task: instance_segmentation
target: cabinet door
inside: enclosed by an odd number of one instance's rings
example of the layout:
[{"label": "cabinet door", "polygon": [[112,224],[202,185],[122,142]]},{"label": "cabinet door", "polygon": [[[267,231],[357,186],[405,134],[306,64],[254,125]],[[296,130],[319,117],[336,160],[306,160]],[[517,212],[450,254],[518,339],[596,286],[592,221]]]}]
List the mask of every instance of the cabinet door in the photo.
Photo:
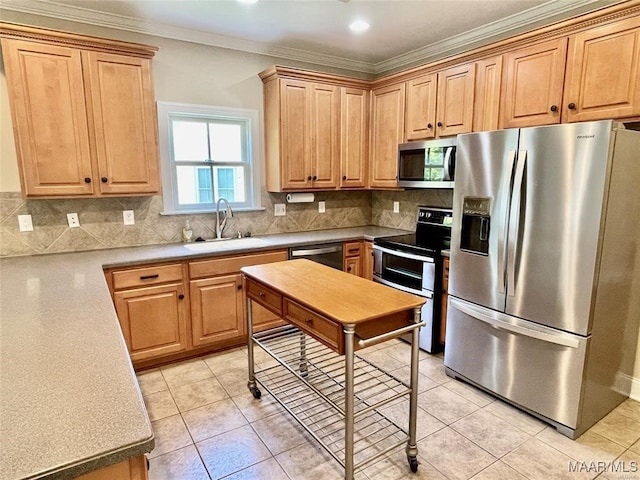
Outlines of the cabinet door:
[{"label": "cabinet door", "polygon": [[560,109],[562,97],[566,54],[567,48],[567,38],[549,41],[516,51],[504,54],[504,73],[501,98],[501,128],[522,127],[555,124],[560,123]]},{"label": "cabinet door", "polygon": [[85,76],[92,141],[95,145],[101,194],[144,194],[157,193],[159,189],[159,166],[157,140],[157,124],[151,75],[150,60],[98,52],[82,52]]},{"label": "cabinet door", "polygon": [[341,164],[341,176],[340,187],[345,188],[357,187],[362,188],[366,186],[366,165],[368,157],[368,141],[369,95],[367,90],[342,87],[340,111],[341,119],[341,136],[340,140]]},{"label": "cabinet door", "polygon": [[406,82],[405,125],[406,138],[408,141],[434,138],[436,130],[435,127],[436,109],[437,77],[436,73],[422,76]]},{"label": "cabinet door", "polygon": [[438,73],[438,93],[437,97],[436,130],[438,137],[448,136],[471,132],[472,130],[475,83],[475,64],[468,64],[448,69]]},{"label": "cabinet door", "polygon": [[311,118],[310,107],[310,91],[312,84],[306,82],[294,80],[280,80],[280,155],[282,182],[282,188],[299,190],[309,188],[311,184],[310,146],[311,127],[309,123]]},{"label": "cabinet door", "polygon": [[369,241],[364,241],[363,244],[362,271],[362,277],[369,280],[373,280],[373,263],[374,259],[373,255],[373,242]]},{"label": "cabinet door", "polygon": [[81,56],[78,50],[64,47],[16,40],[2,39],[2,47],[7,78],[10,103],[12,109],[13,125],[23,191],[26,196],[91,195],[94,191],[94,183],[89,142]]},{"label": "cabinet door", "polygon": [[405,82],[372,90],[372,110],[371,114],[372,120],[371,134],[370,175],[370,186],[382,188],[397,188],[397,167],[398,145],[404,141],[404,116],[405,94]]},{"label": "cabinet door", "polygon": [[310,162],[313,188],[334,188],[338,186],[338,178],[340,162],[340,90],[338,86],[314,84],[311,91],[311,104],[309,124],[311,128],[310,140],[311,150],[311,157]]},{"label": "cabinet door", "polygon": [[351,274],[358,276],[362,276],[361,259],[359,255],[354,257],[349,257],[344,260],[344,271]]},{"label": "cabinet door", "polygon": [[636,18],[631,19],[587,30],[570,37],[563,109],[563,121],[568,122],[586,121],[613,118],[622,118],[640,115],[640,19]]},{"label": "cabinet door", "polygon": [[184,285],[180,283],[121,291],[114,294],[114,302],[125,340],[133,361],[153,358],[187,349],[186,318],[186,312],[184,302]]},{"label": "cabinet door", "polygon": [[252,317],[253,331],[258,332],[272,328],[285,325],[288,323],[266,308],[256,302],[252,302]]},{"label": "cabinet door", "polygon": [[191,305],[192,335],[193,346],[199,346],[206,345],[227,340],[240,339],[245,333],[244,314],[242,290],[242,274],[229,275],[199,280],[190,281]]},{"label": "cabinet door", "polygon": [[473,131],[489,131],[498,129],[499,121],[499,115],[500,95],[502,76],[502,65],[503,61],[502,56],[491,58],[476,63],[476,71],[475,94],[473,118]]}]

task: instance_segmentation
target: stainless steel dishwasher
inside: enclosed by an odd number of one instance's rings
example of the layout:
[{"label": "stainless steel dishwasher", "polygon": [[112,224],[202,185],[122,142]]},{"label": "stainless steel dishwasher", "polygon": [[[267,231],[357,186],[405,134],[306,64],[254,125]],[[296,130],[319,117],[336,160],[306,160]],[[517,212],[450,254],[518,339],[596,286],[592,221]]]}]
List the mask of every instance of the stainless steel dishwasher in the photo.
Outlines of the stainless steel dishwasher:
[{"label": "stainless steel dishwasher", "polygon": [[328,243],[308,245],[289,248],[289,259],[305,258],[331,267],[339,270],[343,270],[343,246],[342,242],[336,242],[332,243]]}]

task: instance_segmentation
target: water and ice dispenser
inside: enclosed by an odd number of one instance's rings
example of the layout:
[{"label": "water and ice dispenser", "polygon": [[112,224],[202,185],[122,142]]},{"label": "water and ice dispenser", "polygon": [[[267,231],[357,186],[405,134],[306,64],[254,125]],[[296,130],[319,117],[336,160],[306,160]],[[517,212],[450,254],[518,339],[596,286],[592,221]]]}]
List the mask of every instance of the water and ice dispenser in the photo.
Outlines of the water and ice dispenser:
[{"label": "water and ice dispenser", "polygon": [[460,249],[464,251],[485,255],[488,255],[489,247],[489,238],[491,218],[491,199],[487,197],[464,197],[463,202]]}]

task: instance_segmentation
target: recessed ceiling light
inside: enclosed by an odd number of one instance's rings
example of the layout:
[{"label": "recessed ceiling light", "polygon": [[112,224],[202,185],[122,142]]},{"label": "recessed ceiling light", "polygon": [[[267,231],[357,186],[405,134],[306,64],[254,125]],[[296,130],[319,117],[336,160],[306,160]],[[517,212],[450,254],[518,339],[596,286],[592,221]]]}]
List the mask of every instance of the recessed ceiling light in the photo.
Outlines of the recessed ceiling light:
[{"label": "recessed ceiling light", "polygon": [[350,30],[355,33],[360,33],[365,31],[369,29],[370,25],[366,22],[362,20],[356,20],[349,25]]}]

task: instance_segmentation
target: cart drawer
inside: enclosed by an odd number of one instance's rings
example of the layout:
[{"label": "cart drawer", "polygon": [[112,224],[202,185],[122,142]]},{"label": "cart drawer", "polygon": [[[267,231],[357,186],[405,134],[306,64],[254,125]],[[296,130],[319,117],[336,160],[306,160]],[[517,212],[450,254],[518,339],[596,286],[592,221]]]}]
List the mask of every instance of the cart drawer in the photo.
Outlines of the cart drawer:
[{"label": "cart drawer", "polygon": [[183,277],[183,269],[181,264],[175,264],[171,265],[157,266],[118,271],[114,271],[112,275],[113,281],[113,288],[116,290],[127,288],[152,285],[169,282],[175,282],[182,281]]},{"label": "cart drawer", "polygon": [[282,315],[282,295],[279,293],[247,277],[246,282],[246,293],[248,297],[272,311],[278,315]]},{"label": "cart drawer", "polygon": [[310,335],[341,354],[343,353],[343,345],[341,333],[342,329],[340,325],[324,317],[289,299],[285,298],[283,306],[283,317]]}]

